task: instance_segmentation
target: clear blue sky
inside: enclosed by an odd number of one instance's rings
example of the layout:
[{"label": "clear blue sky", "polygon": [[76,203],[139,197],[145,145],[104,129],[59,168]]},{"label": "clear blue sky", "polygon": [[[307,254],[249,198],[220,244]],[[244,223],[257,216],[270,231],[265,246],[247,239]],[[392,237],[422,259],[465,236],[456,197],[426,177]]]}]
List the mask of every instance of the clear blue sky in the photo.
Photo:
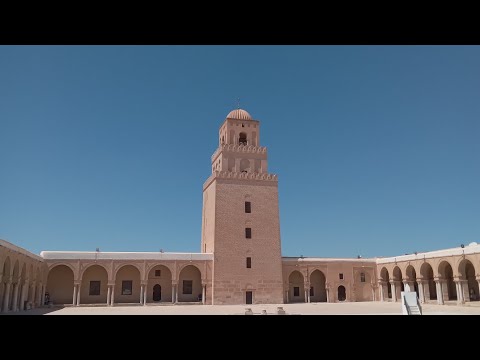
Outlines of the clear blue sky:
[{"label": "clear blue sky", "polygon": [[211,173],[210,158],[218,144],[218,128],[240,96],[241,106],[262,122],[261,144],[269,148],[269,170],[279,175],[282,254],[326,257],[385,256],[445,248],[480,240],[480,46],[94,46],[0,46],[0,237],[36,253],[48,250],[157,251],[199,252],[201,237],[202,184]]}]

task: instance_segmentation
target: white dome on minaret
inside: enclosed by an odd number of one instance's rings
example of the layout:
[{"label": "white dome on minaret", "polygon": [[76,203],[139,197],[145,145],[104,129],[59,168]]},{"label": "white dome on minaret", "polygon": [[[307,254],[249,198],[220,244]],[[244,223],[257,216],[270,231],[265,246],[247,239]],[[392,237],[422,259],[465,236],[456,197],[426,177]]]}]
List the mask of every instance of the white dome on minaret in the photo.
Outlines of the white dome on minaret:
[{"label": "white dome on minaret", "polygon": [[253,120],[252,116],[246,111],[242,109],[235,109],[228,114],[226,118],[242,120]]}]

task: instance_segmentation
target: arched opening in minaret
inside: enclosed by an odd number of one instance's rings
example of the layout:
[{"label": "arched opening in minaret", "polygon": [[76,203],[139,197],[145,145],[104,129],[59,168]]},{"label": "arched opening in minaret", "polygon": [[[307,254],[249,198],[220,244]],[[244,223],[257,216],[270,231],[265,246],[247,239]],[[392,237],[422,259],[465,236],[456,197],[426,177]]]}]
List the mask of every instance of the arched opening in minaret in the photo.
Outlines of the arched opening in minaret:
[{"label": "arched opening in minaret", "polygon": [[247,137],[246,133],[241,132],[239,135],[239,144],[242,145],[247,145]]},{"label": "arched opening in minaret", "polygon": [[240,172],[245,172],[245,173],[249,172],[250,166],[250,161],[247,159],[242,159],[240,163]]}]

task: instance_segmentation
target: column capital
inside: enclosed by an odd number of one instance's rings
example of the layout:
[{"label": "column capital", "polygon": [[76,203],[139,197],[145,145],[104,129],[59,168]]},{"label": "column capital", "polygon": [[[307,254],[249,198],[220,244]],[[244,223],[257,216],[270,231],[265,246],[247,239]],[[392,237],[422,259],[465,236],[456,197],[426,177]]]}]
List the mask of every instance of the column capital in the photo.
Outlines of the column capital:
[{"label": "column capital", "polygon": [[81,281],[74,281],[74,286],[81,286]]},{"label": "column capital", "polygon": [[115,286],[115,282],[109,282],[108,281],[107,286]]},{"label": "column capital", "polygon": [[143,280],[141,281],[141,285],[146,286],[148,286],[148,279],[147,281]]},{"label": "column capital", "polygon": [[4,278],[4,282],[9,283],[7,284],[12,284],[13,280],[13,276],[9,275],[11,276],[5,276]]}]

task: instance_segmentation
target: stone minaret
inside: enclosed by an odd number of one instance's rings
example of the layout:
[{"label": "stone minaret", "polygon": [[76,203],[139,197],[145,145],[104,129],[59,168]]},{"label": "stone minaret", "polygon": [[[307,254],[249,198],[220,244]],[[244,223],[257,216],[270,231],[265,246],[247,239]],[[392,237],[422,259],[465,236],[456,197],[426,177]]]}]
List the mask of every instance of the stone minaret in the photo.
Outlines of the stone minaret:
[{"label": "stone minaret", "polygon": [[267,148],[259,145],[260,123],[252,118],[246,110],[239,109],[229,112],[219,131],[219,146],[212,157],[212,174],[203,185],[202,252],[214,253],[213,276],[213,304],[261,303],[283,303],[281,251],[278,198],[278,185],[277,176],[267,172]]}]

